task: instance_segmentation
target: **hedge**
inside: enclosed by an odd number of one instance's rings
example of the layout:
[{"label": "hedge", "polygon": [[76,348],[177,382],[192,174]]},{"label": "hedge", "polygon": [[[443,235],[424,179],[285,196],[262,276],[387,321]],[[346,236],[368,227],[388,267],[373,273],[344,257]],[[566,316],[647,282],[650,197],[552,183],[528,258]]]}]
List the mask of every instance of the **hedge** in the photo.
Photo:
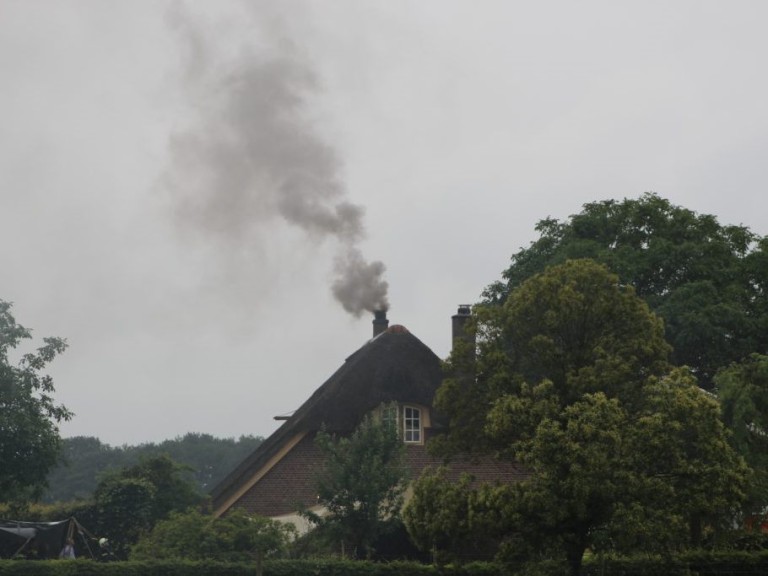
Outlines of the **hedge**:
[{"label": "hedge", "polygon": [[671,557],[603,557],[595,556],[586,561],[582,571],[584,576],[768,576],[768,551],[752,552],[729,551],[725,552],[709,552],[701,551],[684,553]]},{"label": "hedge", "polygon": [[[94,560],[46,560],[42,561],[0,560],[0,576],[257,576],[255,563],[239,563],[180,561],[134,561],[101,563]],[[380,563],[357,561],[323,560],[269,560],[264,562],[263,576],[498,576],[498,567],[492,564],[479,564],[456,568],[443,568],[412,562],[402,562]]]},{"label": "hedge", "polygon": [[[691,552],[669,558],[649,557],[593,557],[584,562],[583,576],[768,576],[768,551],[748,553],[744,552]],[[101,563],[89,559],[36,561],[14,560],[0,560],[0,576],[256,576],[256,564],[238,563],[179,561],[145,562],[123,562]],[[455,567],[439,567],[411,562],[376,563],[372,562],[331,560],[269,560],[264,563],[263,576],[506,576],[521,572],[509,566],[502,566],[491,563],[476,563]],[[540,570],[529,566],[525,573],[558,576],[560,563],[547,562],[539,566]]]}]

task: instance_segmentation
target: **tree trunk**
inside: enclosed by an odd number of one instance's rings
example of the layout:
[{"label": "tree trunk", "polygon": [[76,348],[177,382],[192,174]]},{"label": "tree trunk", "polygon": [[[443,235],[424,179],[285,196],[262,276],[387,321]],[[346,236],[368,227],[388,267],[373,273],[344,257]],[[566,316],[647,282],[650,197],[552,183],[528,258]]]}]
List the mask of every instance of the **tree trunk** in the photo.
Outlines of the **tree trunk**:
[{"label": "tree trunk", "polygon": [[263,553],[260,549],[256,551],[256,576],[263,576]]},{"label": "tree trunk", "polygon": [[567,552],[567,561],[570,568],[571,576],[580,576],[581,569],[584,549],[579,550],[573,550],[569,549]]},{"label": "tree trunk", "polygon": [[694,512],[689,516],[690,538],[691,547],[696,548],[701,547],[702,537],[702,521],[701,514]]},{"label": "tree trunk", "polygon": [[573,541],[566,541],[565,546],[566,556],[567,562],[570,568],[570,572],[571,576],[580,576],[584,552],[586,548],[586,537],[574,535]]}]

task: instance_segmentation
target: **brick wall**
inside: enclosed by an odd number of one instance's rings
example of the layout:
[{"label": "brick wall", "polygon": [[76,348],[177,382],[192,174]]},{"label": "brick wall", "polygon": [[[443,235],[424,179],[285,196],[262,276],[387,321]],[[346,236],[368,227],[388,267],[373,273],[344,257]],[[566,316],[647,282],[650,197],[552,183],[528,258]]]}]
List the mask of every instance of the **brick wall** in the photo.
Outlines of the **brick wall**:
[{"label": "brick wall", "polygon": [[313,474],[321,461],[322,455],[314,444],[312,435],[307,435],[264,476],[234,505],[256,514],[273,517],[295,512],[301,504],[308,506],[316,505],[316,495],[313,490]]},{"label": "brick wall", "polygon": [[[296,512],[300,505],[308,507],[316,504],[316,494],[313,489],[315,472],[322,461],[322,454],[314,444],[314,435],[307,435],[246,493],[242,497],[235,505],[252,513],[270,517],[286,515]],[[461,473],[466,472],[473,474],[478,482],[494,481],[511,482],[523,479],[526,475],[522,468],[508,463],[498,462],[488,458],[474,460],[456,459],[451,462],[451,472],[449,477],[458,478]],[[438,467],[443,460],[431,456],[424,445],[406,445],[406,459],[411,472],[411,480],[416,479],[425,466]]]}]

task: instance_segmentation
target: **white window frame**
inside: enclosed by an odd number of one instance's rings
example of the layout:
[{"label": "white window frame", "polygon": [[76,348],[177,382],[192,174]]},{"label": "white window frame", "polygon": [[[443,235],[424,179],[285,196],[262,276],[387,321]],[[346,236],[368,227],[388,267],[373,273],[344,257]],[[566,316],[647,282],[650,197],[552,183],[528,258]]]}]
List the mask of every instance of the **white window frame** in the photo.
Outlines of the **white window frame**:
[{"label": "white window frame", "polygon": [[424,444],[424,440],[425,418],[427,418],[427,413],[424,408],[416,405],[403,405],[393,403],[380,406],[378,413],[378,418],[382,424],[390,423],[395,429],[399,438],[406,444],[415,445],[419,445]]},{"label": "white window frame", "polygon": [[423,444],[423,410],[415,406],[408,405],[404,405],[402,412],[402,437],[405,444]]}]

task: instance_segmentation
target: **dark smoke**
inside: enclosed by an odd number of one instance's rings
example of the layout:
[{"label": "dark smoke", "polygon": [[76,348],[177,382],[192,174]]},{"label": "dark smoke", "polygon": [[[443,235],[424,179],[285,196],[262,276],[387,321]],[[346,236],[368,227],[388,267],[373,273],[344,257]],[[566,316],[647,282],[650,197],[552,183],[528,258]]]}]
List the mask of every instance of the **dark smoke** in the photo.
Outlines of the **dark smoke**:
[{"label": "dark smoke", "polygon": [[358,316],[364,311],[387,310],[389,306],[387,295],[388,284],[381,280],[385,267],[380,261],[367,263],[358,249],[351,247],[346,253],[338,256],[336,262],[337,280],[333,283],[332,290],[334,295],[348,312]]},{"label": "dark smoke", "polygon": [[253,242],[261,223],[279,218],[305,231],[312,240],[334,239],[339,246],[332,292],[346,310],[358,317],[363,311],[387,307],[387,283],[382,279],[385,268],[381,262],[366,262],[358,246],[364,237],[363,208],[350,202],[340,174],[341,163],[334,149],[321,140],[307,116],[307,101],[317,89],[315,77],[307,62],[284,41],[274,40],[260,50],[241,50],[237,56],[222,57],[208,40],[206,32],[182,5],[177,5],[168,19],[184,41],[187,56],[183,91],[193,100],[194,122],[189,129],[176,133],[171,139],[171,165],[163,181],[171,195],[175,212],[181,224],[225,243]]}]

